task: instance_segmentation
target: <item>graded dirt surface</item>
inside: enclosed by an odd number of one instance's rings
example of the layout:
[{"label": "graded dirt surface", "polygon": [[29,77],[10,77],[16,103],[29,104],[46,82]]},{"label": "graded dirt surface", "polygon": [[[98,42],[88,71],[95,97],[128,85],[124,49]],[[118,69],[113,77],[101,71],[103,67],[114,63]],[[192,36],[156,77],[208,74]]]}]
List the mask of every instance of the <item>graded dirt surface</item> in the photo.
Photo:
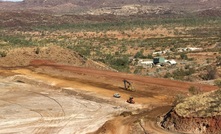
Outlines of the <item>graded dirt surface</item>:
[{"label": "graded dirt surface", "polygon": [[89,131],[93,130],[97,128],[101,125],[113,115],[122,110],[122,108],[115,108],[115,106],[107,104],[94,102],[95,101],[84,100],[81,98],[76,96],[68,95],[57,90],[50,89],[46,87],[41,87],[28,84],[24,83],[13,82],[13,77],[8,77],[7,79],[1,80],[1,86],[0,107],[1,111],[0,126],[0,133],[85,133]]},{"label": "graded dirt surface", "polygon": [[[157,126],[156,121],[159,116],[168,112],[175,97],[179,94],[188,95],[188,88],[193,85],[198,87],[203,91],[210,91],[216,89],[217,87],[207,85],[183,82],[140,76],[129,74],[110,71],[92,69],[84,67],[79,67],[68,65],[64,65],[45,60],[32,60],[28,66],[8,68],[9,67],[2,67],[0,73],[2,77],[0,81],[1,90],[0,103],[1,114],[0,123],[0,133],[86,133],[90,132],[99,133],[141,133],[146,132],[157,133],[170,133]],[[132,83],[136,90],[135,92],[128,91],[123,88],[123,79],[126,79]],[[135,104],[131,104],[125,103],[129,96],[133,96],[135,100]],[[122,98],[114,98],[113,93],[119,93]],[[124,111],[127,111],[130,115],[120,114]]]}]

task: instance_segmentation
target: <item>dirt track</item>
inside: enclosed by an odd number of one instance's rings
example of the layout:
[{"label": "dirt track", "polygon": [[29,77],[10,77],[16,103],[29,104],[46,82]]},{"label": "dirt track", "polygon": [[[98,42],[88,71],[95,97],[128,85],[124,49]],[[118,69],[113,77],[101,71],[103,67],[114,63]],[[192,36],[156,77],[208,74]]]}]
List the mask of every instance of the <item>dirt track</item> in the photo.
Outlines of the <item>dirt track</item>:
[{"label": "dirt track", "polygon": [[[127,131],[131,131],[131,127],[134,121],[145,117],[146,118],[144,129],[149,132],[156,133],[169,133],[157,127],[155,123],[156,117],[168,111],[162,107],[169,105],[177,94],[182,94],[186,95],[188,88],[192,85],[199,87],[204,91],[208,91],[216,89],[216,87],[206,85],[175,81],[139,76],[116,72],[95,70],[93,69],[70,66],[59,65],[54,63],[40,62],[38,61],[31,62],[31,65],[25,68],[18,68],[2,69],[0,72],[7,79],[1,79],[1,85],[0,107],[1,111],[0,126],[0,133],[22,132],[29,133],[83,133],[95,131],[97,129],[105,122],[114,116],[126,110],[133,111],[137,109],[145,108],[147,112],[141,110],[133,116],[129,116],[125,118],[121,117],[117,117],[116,119],[122,118],[122,120],[117,120],[109,121],[110,125],[118,121],[118,125],[122,125],[121,133],[127,133]],[[126,79],[132,82],[137,91],[133,92],[123,90],[123,79]],[[125,102],[131,94],[135,97],[136,104],[132,105]],[[120,93],[122,97],[118,99],[112,97],[115,92]],[[115,129],[113,125],[103,126],[107,130]],[[158,107],[157,112],[151,112],[151,109]],[[146,113],[149,117],[145,116]]]}]

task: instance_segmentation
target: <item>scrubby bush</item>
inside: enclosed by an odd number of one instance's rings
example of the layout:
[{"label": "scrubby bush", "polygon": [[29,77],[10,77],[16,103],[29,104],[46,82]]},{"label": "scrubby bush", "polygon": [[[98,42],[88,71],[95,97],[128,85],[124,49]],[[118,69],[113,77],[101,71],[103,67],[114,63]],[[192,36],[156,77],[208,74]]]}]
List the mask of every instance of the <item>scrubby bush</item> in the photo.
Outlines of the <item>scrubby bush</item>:
[{"label": "scrubby bush", "polygon": [[143,54],[143,48],[142,50],[137,52],[134,56],[134,58],[144,58],[145,56]]},{"label": "scrubby bush", "polygon": [[124,57],[117,58],[113,58],[109,60],[109,64],[114,68],[121,71],[126,71],[128,68],[129,62],[129,58],[126,56],[122,56]]},{"label": "scrubby bush", "polygon": [[206,69],[206,73],[203,77],[204,80],[210,80],[215,79],[217,74],[217,70],[215,66],[208,66]]},{"label": "scrubby bush", "polygon": [[177,94],[174,99],[173,104],[173,106],[176,106],[177,104],[182,102],[186,97],[182,94]]},{"label": "scrubby bush", "polygon": [[7,55],[8,54],[4,51],[0,51],[0,57],[6,57]]},{"label": "scrubby bush", "polygon": [[39,54],[40,52],[40,48],[38,46],[37,49],[35,51],[36,54]]},{"label": "scrubby bush", "polygon": [[190,86],[189,90],[188,88],[190,94],[195,95],[200,93],[201,92],[200,89],[194,86]]},{"label": "scrubby bush", "polygon": [[218,79],[214,81],[214,84],[220,88],[221,88],[221,79]]},{"label": "scrubby bush", "polygon": [[188,59],[187,55],[185,53],[181,53],[180,56],[181,59],[186,60]]}]

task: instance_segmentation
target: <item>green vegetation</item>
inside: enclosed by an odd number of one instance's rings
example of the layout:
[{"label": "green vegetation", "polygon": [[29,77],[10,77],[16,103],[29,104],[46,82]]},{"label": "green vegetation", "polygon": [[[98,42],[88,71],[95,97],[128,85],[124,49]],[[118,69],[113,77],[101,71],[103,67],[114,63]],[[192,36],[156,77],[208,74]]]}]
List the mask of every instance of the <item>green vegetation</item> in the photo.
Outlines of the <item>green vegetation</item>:
[{"label": "green vegetation", "polygon": [[40,52],[40,48],[38,46],[37,49],[35,51],[36,54],[39,54]]},{"label": "green vegetation", "polygon": [[6,42],[7,45],[12,46],[19,46],[17,47],[26,46],[35,46],[36,44],[36,42],[34,42],[28,39],[26,39],[26,37],[18,35],[13,35],[13,36],[5,34],[0,34],[0,41],[2,41]]},{"label": "green vegetation", "polygon": [[187,55],[185,53],[181,53],[180,56],[181,59],[186,60],[188,59]]},{"label": "green vegetation", "polygon": [[176,104],[175,110],[178,115],[184,117],[210,117],[220,115],[221,111],[221,104],[220,99],[221,101],[221,91],[220,89],[215,91],[204,93],[199,95],[195,95],[184,99],[183,102],[182,102],[177,105]]},{"label": "green vegetation", "polygon": [[7,55],[8,54],[4,51],[0,51],[0,57],[6,57]]},{"label": "green vegetation", "polygon": [[164,76],[164,78],[171,78],[171,77],[177,80],[185,80],[185,77],[188,76],[192,75],[196,71],[194,67],[188,66],[187,66],[183,69],[184,68],[179,68],[177,69],[171,73],[167,72]]},{"label": "green vegetation", "polygon": [[214,84],[220,88],[221,88],[221,79],[218,79],[214,81]]},{"label": "green vegetation", "polygon": [[215,79],[217,75],[217,71],[216,66],[207,66],[205,69],[206,73],[201,75],[201,78],[205,80],[211,80]]},{"label": "green vegetation", "polygon": [[194,86],[190,86],[189,91],[191,95],[197,95],[197,94],[201,93],[200,89]]},{"label": "green vegetation", "polygon": [[[136,28],[147,28],[157,26],[163,26],[168,27],[181,26],[186,27],[190,26],[197,27],[212,25],[215,27],[220,26],[221,22],[221,18],[217,17],[207,17],[207,18],[192,16],[193,17],[179,18],[163,18],[143,19],[137,18],[132,20],[124,19],[119,19],[115,22],[100,22],[95,23],[89,22],[82,23],[68,24],[64,24],[47,26],[33,27],[32,29],[36,30],[45,31],[65,30],[74,31],[83,31],[81,30],[88,31],[99,31],[118,30],[126,30]],[[201,31],[201,29],[200,29],[196,30],[193,30],[192,33],[197,34],[194,32]],[[215,28],[213,30],[218,31]]]},{"label": "green vegetation", "polygon": [[[72,50],[77,52],[85,58],[103,62],[120,71],[130,72],[130,62],[129,57],[140,58],[154,58],[151,54],[145,51],[154,51],[158,49],[160,51],[169,49],[175,53],[173,54],[167,54],[168,58],[176,58],[176,55],[180,56],[179,58],[186,60],[190,60],[186,53],[180,53],[175,50],[178,48],[182,48],[191,45],[198,47],[205,46],[221,41],[220,36],[221,38],[221,18],[218,17],[214,18],[204,18],[192,16],[194,17],[178,18],[161,18],[141,19],[137,18],[132,20],[124,19],[124,18],[115,22],[95,22],[91,23],[87,22],[83,23],[75,23],[55,25],[40,26],[30,27],[30,30],[18,31],[15,32],[9,29],[0,28],[0,42],[1,48],[8,47],[45,46],[53,44],[54,45],[58,45]],[[147,37],[144,33],[140,33],[139,38],[132,38],[133,36],[125,30],[130,30],[134,32],[138,28],[152,31],[160,27],[168,30],[169,32],[174,34],[174,37],[163,35],[152,38]],[[195,72],[194,68],[189,68],[185,69],[181,68],[173,72],[168,73],[164,76],[183,80],[185,76],[189,76]],[[107,35],[108,31],[116,31],[126,38],[118,38],[118,35]],[[82,32],[82,36],[72,36],[77,32]],[[142,71],[140,68],[132,72],[138,73]],[[39,54],[41,49],[37,49],[35,53]],[[88,32],[94,32],[90,36]],[[34,33],[36,34],[29,34]]]}]

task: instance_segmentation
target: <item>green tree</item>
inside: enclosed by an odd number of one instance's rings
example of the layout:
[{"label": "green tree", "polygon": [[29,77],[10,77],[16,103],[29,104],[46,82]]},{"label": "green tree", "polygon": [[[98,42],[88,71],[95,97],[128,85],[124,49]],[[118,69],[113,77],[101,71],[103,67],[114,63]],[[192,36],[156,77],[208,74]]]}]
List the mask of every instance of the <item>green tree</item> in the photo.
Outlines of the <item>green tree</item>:
[{"label": "green tree", "polygon": [[139,51],[134,55],[134,58],[144,58],[143,51],[143,49]]},{"label": "green tree", "polygon": [[4,51],[1,51],[0,53],[0,57],[6,57],[7,55],[8,54]]},{"label": "green tree", "polygon": [[214,81],[214,84],[220,88],[221,88],[221,79],[218,79]]},{"label": "green tree", "polygon": [[217,72],[217,70],[215,66],[208,66],[206,70],[207,72],[205,76],[206,81],[207,80],[210,80],[215,79]]},{"label": "green tree", "polygon": [[186,60],[188,59],[187,55],[185,53],[181,53],[180,56],[181,59]]}]

